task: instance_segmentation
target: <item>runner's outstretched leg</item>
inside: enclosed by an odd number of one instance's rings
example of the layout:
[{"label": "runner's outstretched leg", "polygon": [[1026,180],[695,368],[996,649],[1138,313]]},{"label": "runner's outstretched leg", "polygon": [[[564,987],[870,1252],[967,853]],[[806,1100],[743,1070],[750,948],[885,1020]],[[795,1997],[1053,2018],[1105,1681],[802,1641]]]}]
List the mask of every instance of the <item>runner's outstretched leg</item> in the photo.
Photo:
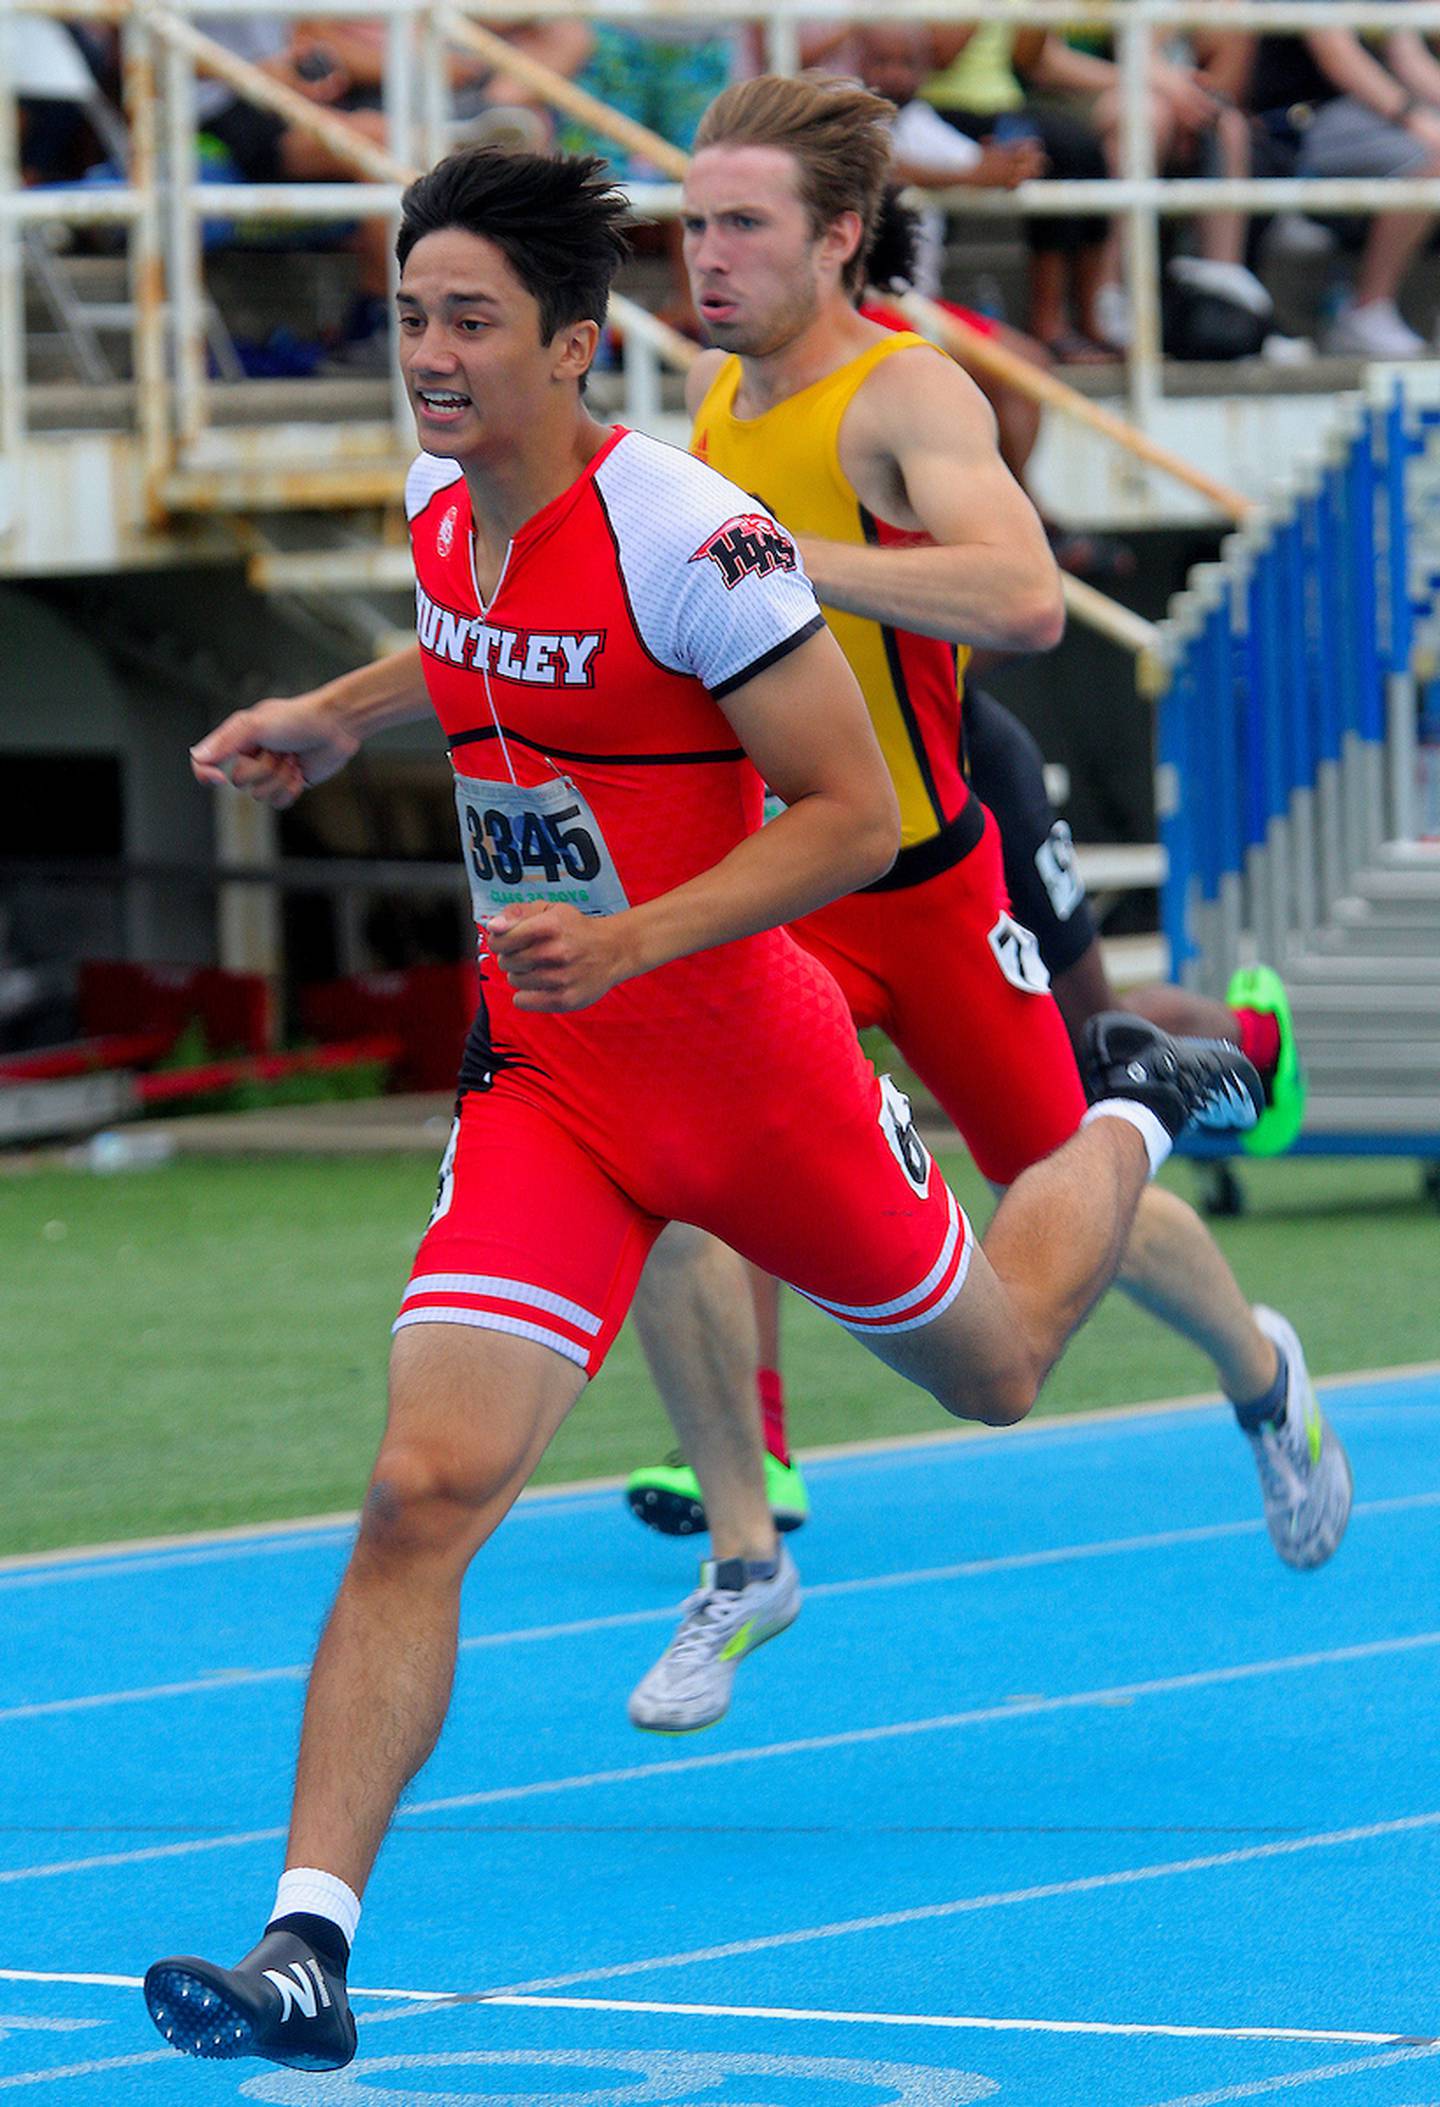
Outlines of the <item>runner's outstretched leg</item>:
[{"label": "runner's outstretched leg", "polygon": [[346,1997],[345,1974],[365,1883],[403,1787],[431,1752],[448,1707],[456,1652],[460,1586],[469,1561],[506,1513],[586,1381],[578,1366],[545,1347],[498,1332],[419,1324],[400,1332],[393,1349],[390,1414],[352,1557],[316,1656],[308,1690],[285,1874],[265,1937],[234,1969],[183,1955],[155,1963],[146,1974],[145,1997],[155,2023],[179,2050],[205,2058],[257,2057],[302,2069],[338,2069],[355,2055],[355,2032]]}]

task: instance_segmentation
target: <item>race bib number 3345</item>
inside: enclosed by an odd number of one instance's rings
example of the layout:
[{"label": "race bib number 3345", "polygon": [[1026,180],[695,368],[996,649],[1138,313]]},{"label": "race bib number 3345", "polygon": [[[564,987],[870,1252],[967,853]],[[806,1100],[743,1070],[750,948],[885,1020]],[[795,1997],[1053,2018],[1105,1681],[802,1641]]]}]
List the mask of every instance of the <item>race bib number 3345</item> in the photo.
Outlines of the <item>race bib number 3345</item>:
[{"label": "race bib number 3345", "polygon": [[629,904],[599,825],[582,793],[567,779],[556,777],[538,786],[524,787],[508,781],[486,781],[456,773],[456,798],[462,846],[476,923],[483,928],[502,908],[519,902],[538,901],[572,905],[589,914],[608,915],[623,911]]}]

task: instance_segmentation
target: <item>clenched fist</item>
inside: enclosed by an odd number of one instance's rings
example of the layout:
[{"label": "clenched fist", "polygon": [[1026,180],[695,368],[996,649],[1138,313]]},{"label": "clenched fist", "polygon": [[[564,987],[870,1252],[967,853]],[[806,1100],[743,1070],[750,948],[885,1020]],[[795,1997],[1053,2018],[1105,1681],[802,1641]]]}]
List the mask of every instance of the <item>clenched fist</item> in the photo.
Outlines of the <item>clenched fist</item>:
[{"label": "clenched fist", "polygon": [[609,917],[588,916],[566,903],[527,902],[505,908],[488,923],[485,933],[489,949],[513,989],[516,1008],[534,1011],[569,1012],[589,1007],[630,974],[623,939],[624,915]]}]

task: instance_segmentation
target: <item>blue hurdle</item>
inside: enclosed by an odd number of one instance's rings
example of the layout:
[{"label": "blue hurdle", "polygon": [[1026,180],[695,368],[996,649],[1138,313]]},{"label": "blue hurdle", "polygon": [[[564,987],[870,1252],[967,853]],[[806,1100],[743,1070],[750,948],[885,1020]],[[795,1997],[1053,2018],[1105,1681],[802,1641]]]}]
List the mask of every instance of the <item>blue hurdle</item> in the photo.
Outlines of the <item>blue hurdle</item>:
[{"label": "blue hurdle", "polygon": [[1221,547],[1221,561],[1196,567],[1159,630],[1156,809],[1168,867],[1161,920],[1177,978],[1218,999],[1237,965],[1262,956],[1287,976],[1312,1088],[1300,1152],[1440,1155],[1440,379],[1434,368],[1376,369],[1366,393],[1341,403],[1312,458]]}]

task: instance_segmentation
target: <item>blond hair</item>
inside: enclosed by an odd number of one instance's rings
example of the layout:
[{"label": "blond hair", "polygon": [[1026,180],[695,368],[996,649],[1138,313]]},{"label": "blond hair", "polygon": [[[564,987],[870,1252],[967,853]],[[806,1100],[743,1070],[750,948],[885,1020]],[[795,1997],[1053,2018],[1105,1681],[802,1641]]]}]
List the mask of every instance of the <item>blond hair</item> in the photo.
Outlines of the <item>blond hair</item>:
[{"label": "blond hair", "polygon": [[850,81],[811,74],[794,77],[766,75],[736,83],[718,96],[703,116],[694,141],[695,153],[712,146],[770,146],[790,154],[798,165],[800,194],[817,236],[845,212],[856,212],[862,223],[861,241],[842,274],[846,291],[856,293],[865,282],[865,259],[882,204],[892,152],[890,129],[896,106]]}]

